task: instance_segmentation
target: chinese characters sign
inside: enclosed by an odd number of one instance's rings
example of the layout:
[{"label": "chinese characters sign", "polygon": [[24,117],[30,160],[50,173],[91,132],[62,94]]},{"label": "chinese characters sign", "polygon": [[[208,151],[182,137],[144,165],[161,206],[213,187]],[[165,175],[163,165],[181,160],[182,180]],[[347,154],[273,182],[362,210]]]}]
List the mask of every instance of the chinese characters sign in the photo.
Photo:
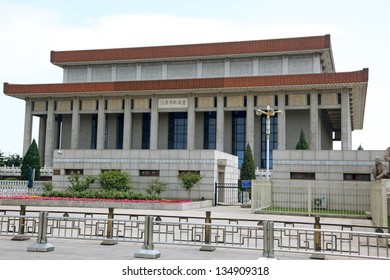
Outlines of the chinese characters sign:
[{"label": "chinese characters sign", "polygon": [[186,98],[160,98],[158,102],[158,108],[163,109],[182,108],[188,108],[188,99]]}]

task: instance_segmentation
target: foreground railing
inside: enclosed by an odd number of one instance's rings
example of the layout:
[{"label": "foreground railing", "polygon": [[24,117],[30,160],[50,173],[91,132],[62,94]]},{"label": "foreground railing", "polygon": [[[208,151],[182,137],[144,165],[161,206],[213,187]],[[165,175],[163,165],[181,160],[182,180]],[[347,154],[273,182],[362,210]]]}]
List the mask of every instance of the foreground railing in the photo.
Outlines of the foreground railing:
[{"label": "foreground railing", "polygon": [[158,217],[146,216],[141,219],[127,219],[123,217],[113,219],[105,218],[55,216],[51,216],[46,212],[40,212],[36,216],[0,215],[0,236],[13,236],[13,240],[24,240],[35,237],[39,245],[53,239],[68,239],[101,240],[103,244],[109,244],[113,245],[119,242],[130,242],[143,244],[142,249],[147,252],[152,250],[160,244],[173,245],[197,246],[211,251],[218,247],[237,249],[259,250],[263,257],[271,258],[275,256],[275,252],[283,254],[290,253],[308,255],[334,256],[345,258],[390,259],[389,243],[390,235],[386,233],[345,230],[323,229],[316,223],[314,228],[304,227],[292,227],[287,224],[283,225],[273,221],[266,221],[255,224],[227,224],[211,222],[163,221]]},{"label": "foreground railing", "polygon": [[43,186],[44,182],[40,181],[36,181],[34,182],[34,186],[31,188],[28,187],[28,181],[24,180],[0,180],[0,196],[5,197],[23,196],[30,195],[41,195],[43,192]]}]

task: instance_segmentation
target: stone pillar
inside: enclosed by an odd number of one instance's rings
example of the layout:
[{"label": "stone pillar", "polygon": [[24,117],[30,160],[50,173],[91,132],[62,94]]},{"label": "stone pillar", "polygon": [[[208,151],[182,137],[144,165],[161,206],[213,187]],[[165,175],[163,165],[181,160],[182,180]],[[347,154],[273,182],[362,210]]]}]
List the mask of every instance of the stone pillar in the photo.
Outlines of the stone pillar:
[{"label": "stone pillar", "polygon": [[161,79],[164,80],[168,79],[168,66],[167,62],[164,61],[162,64],[162,72],[161,76],[162,75]]},{"label": "stone pillar", "polygon": [[80,124],[80,116],[79,112],[80,108],[80,102],[78,97],[74,97],[73,102],[72,109],[73,107],[72,114],[72,124],[71,143],[71,149],[77,149],[78,147],[79,142]]},{"label": "stone pillar", "polygon": [[195,148],[195,98],[193,94],[191,92],[188,97],[188,104],[187,123],[187,149],[191,149],[190,150]]},{"label": "stone pillar", "polygon": [[278,94],[278,104],[277,109],[282,111],[283,113],[277,115],[278,121],[278,150],[285,150],[286,148],[286,115],[285,96],[285,92],[283,91],[279,91]]},{"label": "stone pillar", "polygon": [[87,82],[91,82],[92,80],[92,67],[93,66],[89,65],[87,67]]},{"label": "stone pillar", "polygon": [[136,80],[141,80],[142,78],[142,67],[141,63],[137,63],[136,68]]},{"label": "stone pillar", "polygon": [[111,74],[111,81],[116,81],[116,64],[114,64],[112,65]]},{"label": "stone pillar", "polygon": [[321,59],[320,54],[316,53],[313,56],[313,73],[321,73]]},{"label": "stone pillar", "polygon": [[289,74],[288,66],[289,68],[288,61],[288,57],[286,54],[284,57],[283,55],[282,62],[282,74],[285,75]]},{"label": "stone pillar", "polygon": [[203,70],[202,66],[203,66],[202,60],[198,60],[197,63],[197,78],[202,78],[203,76]]},{"label": "stone pillar", "polygon": [[253,60],[253,76],[258,76],[259,74],[259,61],[258,57],[254,57]]},{"label": "stone pillar", "polygon": [[216,139],[216,150],[224,152],[224,117],[224,96],[222,93],[218,93],[217,100],[217,110],[216,119],[217,117],[216,124]]},{"label": "stone pillar", "polygon": [[32,140],[32,127],[33,123],[32,108],[32,102],[30,99],[26,99],[25,108],[25,114],[24,133],[23,151],[23,155],[25,155],[28,149],[31,144]]},{"label": "stone pillar", "polygon": [[246,103],[247,107],[246,114],[246,143],[250,145],[251,149],[254,150],[254,133],[255,129],[254,124],[255,121],[254,116],[255,115],[254,110],[254,97],[252,92],[251,92],[247,94],[247,99]]},{"label": "stone pillar", "polygon": [[132,123],[131,104],[131,100],[130,96],[126,96],[125,99],[124,118],[123,137],[123,150],[127,150],[131,149],[131,131]]},{"label": "stone pillar", "polygon": [[103,96],[100,96],[98,102],[98,117],[97,136],[97,145],[96,149],[99,150],[100,150],[104,149],[105,127],[105,100]]},{"label": "stone pillar", "polygon": [[153,95],[152,99],[151,112],[151,122],[150,141],[150,149],[158,149],[158,130],[159,126],[158,125],[159,121],[158,104],[158,99],[157,95]]},{"label": "stone pillar", "polygon": [[39,124],[39,133],[38,146],[40,154],[41,166],[44,166],[45,152],[45,146],[46,128],[46,122],[47,118],[46,116],[42,116],[38,119],[40,119]]},{"label": "stone pillar", "polygon": [[227,59],[225,59],[224,74],[224,77],[230,77],[230,61],[227,57]]},{"label": "stone pillar", "polygon": [[48,166],[52,166],[53,162],[54,138],[55,125],[54,112],[54,103],[53,99],[49,99],[48,102],[47,117],[46,124],[46,128],[45,149],[45,156],[44,165]]},{"label": "stone pillar", "polygon": [[63,71],[63,83],[68,83],[68,74],[69,70],[68,72],[68,67],[66,66],[64,66]]},{"label": "stone pillar", "polygon": [[341,149],[344,150],[351,150],[352,143],[351,136],[351,127],[350,108],[349,93],[348,89],[343,89],[341,95],[341,145]]},{"label": "stone pillar", "polygon": [[310,142],[309,149],[312,150],[319,150],[319,122],[318,101],[318,91],[313,89],[310,93]]}]

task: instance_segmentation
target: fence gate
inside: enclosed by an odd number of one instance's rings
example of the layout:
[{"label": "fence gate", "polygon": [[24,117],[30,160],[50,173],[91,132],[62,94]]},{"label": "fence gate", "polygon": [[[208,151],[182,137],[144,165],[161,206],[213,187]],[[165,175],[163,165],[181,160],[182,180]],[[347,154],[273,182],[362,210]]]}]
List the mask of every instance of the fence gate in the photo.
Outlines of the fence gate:
[{"label": "fence gate", "polygon": [[231,206],[244,204],[249,203],[249,192],[246,190],[242,190],[237,183],[217,183],[216,181],[215,185],[214,198],[214,206],[219,205]]}]

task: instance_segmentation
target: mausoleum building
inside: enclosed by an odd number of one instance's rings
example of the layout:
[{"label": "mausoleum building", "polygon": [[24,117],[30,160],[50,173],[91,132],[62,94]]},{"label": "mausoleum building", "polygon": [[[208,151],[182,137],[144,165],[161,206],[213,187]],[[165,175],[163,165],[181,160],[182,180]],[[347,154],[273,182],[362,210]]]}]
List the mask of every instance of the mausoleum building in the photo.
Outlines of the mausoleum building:
[{"label": "mausoleum building", "polygon": [[[236,182],[247,142],[252,147],[255,163],[262,170],[266,165],[266,118],[257,116],[254,111],[269,107],[284,112],[271,118],[270,153],[270,167],[273,168],[273,150],[281,151],[286,157],[286,151],[295,150],[302,129],[305,133],[309,148],[313,152],[333,150],[335,141],[340,141],[342,151],[352,150],[352,131],[362,129],[368,81],[368,69],[346,72],[336,72],[329,35],[309,37],[217,43],[92,50],[51,51],[51,63],[63,69],[63,82],[55,84],[4,84],[5,95],[25,100],[24,153],[32,141],[33,117],[39,118],[39,136],[38,143],[41,154],[42,165],[53,166],[53,180],[56,186],[66,186],[66,176],[75,172],[86,175],[98,175],[102,170],[113,169],[128,170],[138,186],[146,185],[149,180],[157,177],[173,185],[177,185],[177,173],[184,171],[198,171],[205,177],[197,193],[197,197],[212,198],[214,182]],[[185,193],[175,186],[169,189],[166,196],[185,197]]]}]

